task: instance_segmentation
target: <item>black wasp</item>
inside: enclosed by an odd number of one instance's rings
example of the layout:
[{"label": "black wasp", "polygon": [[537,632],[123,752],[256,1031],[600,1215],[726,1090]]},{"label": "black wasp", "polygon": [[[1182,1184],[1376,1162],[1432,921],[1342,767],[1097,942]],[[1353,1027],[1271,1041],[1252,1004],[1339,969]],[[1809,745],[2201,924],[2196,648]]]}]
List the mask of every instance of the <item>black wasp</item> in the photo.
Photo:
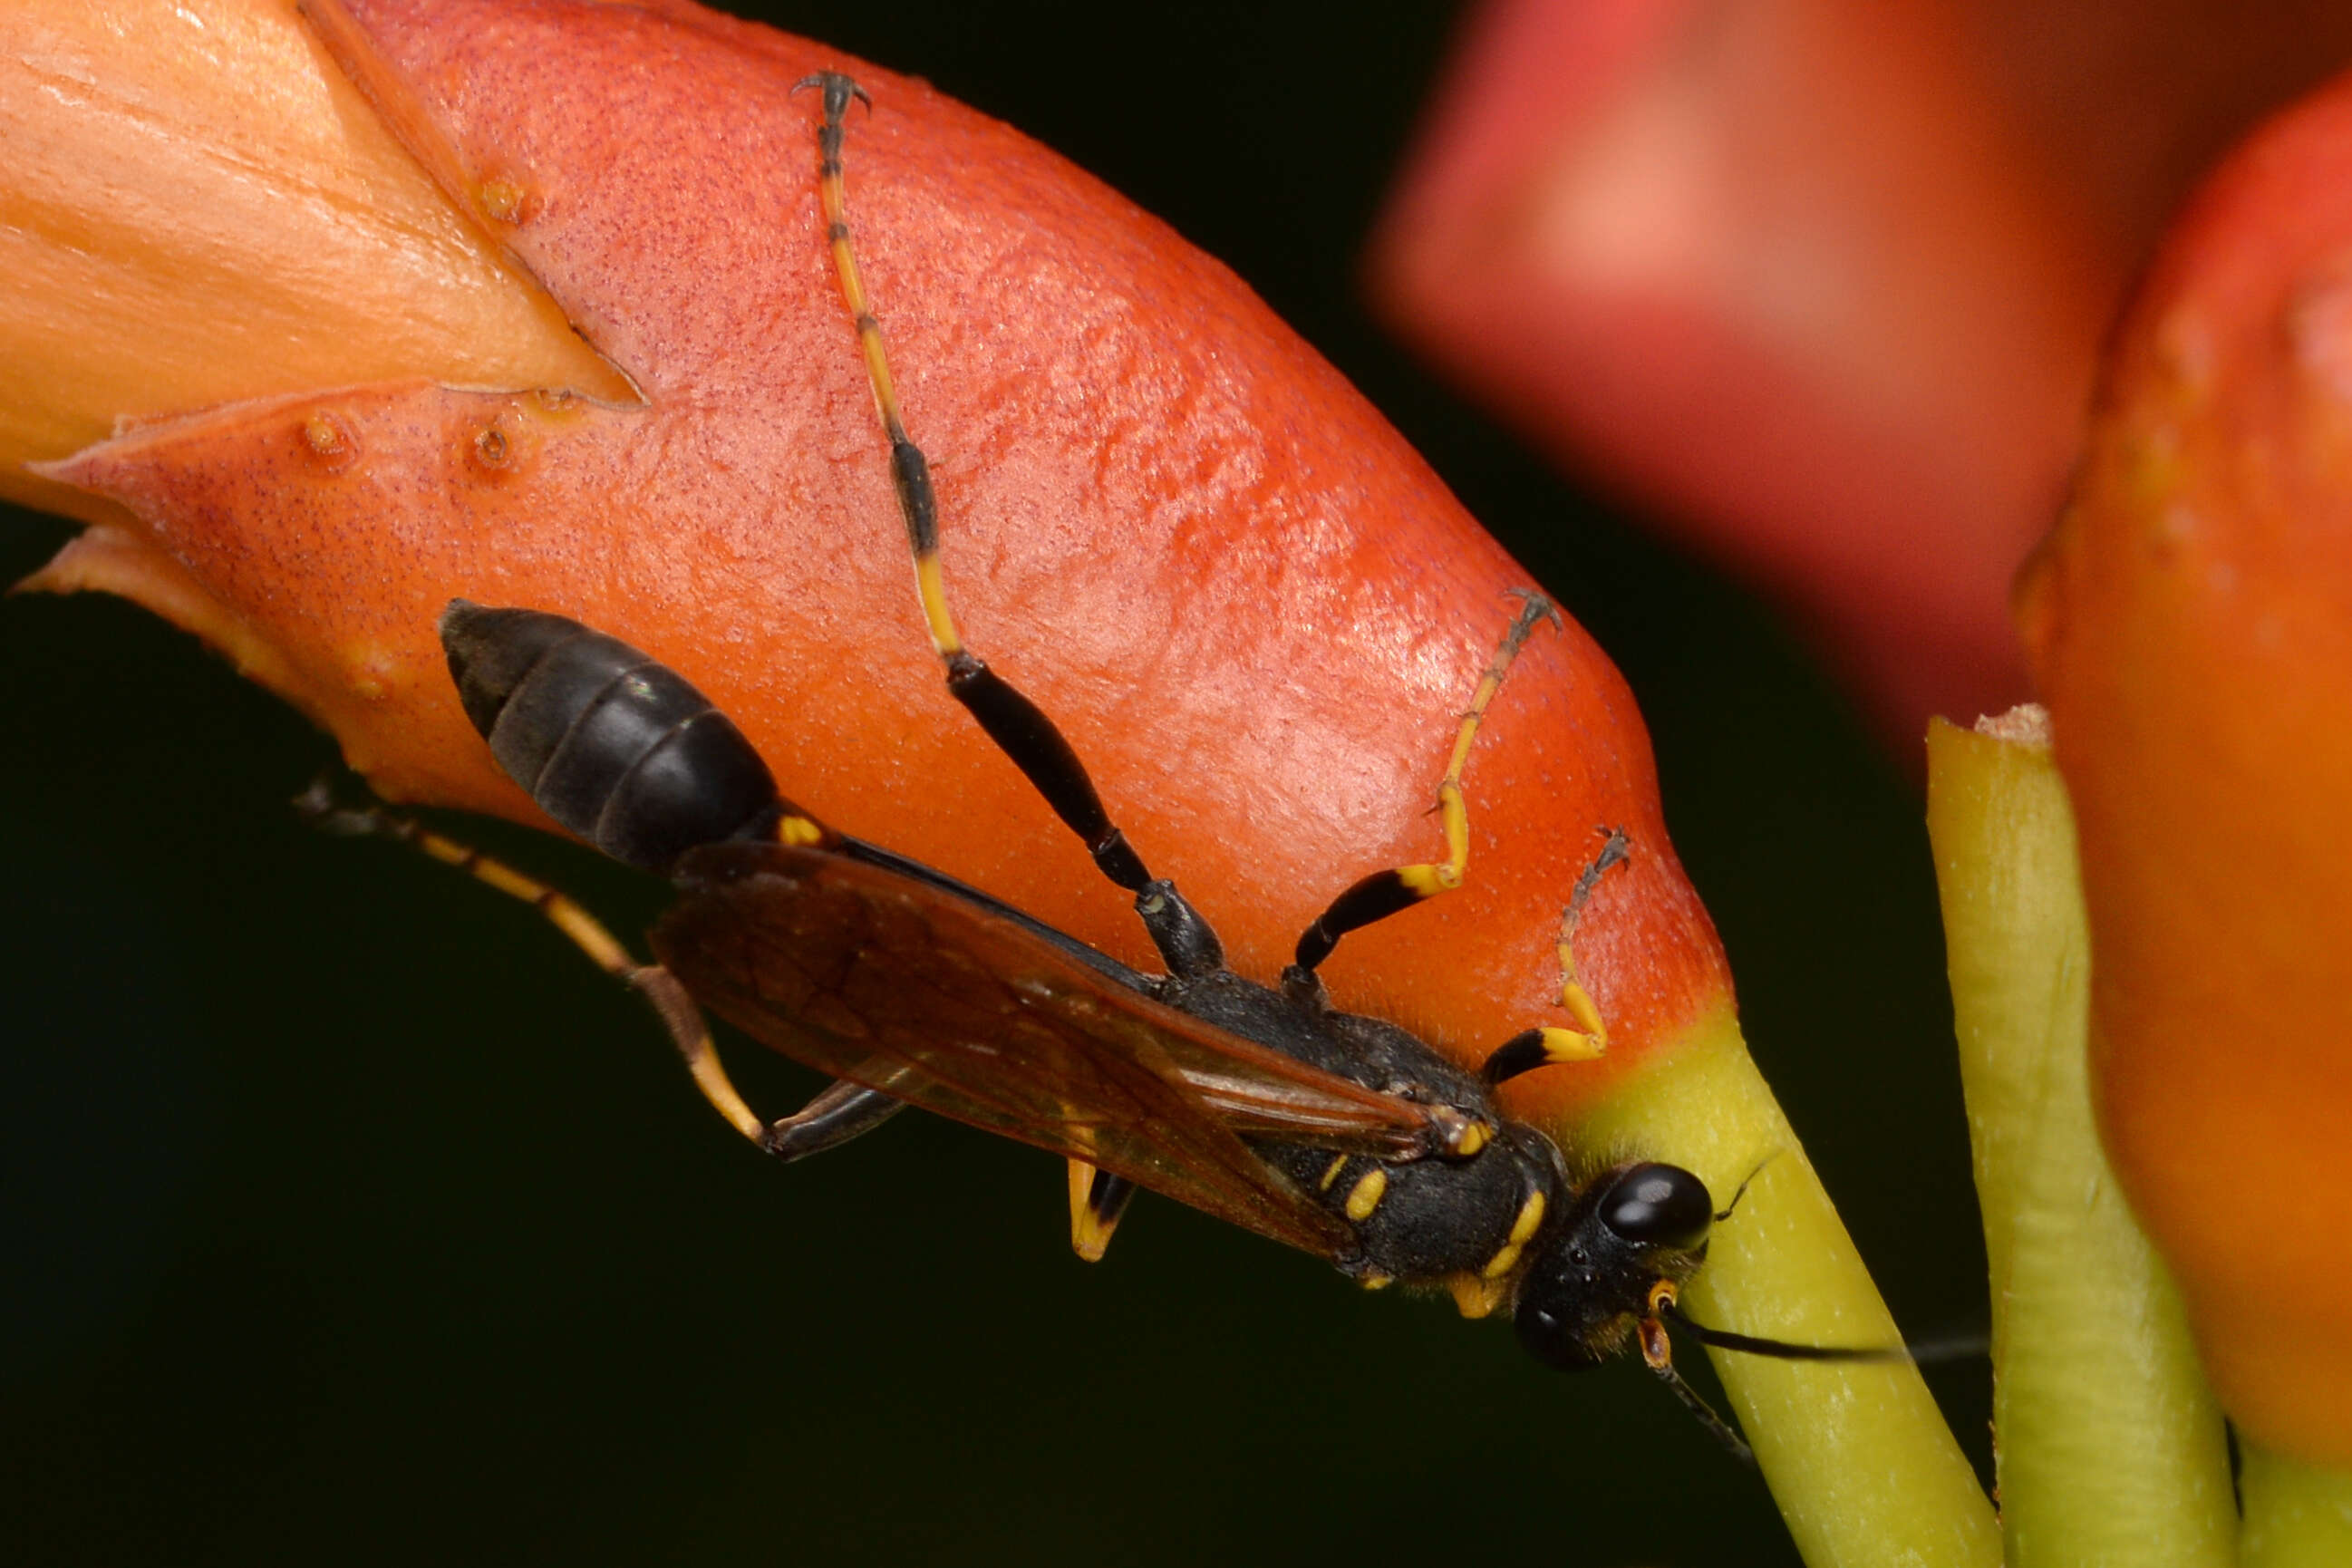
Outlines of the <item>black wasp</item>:
[{"label": "black wasp", "polygon": [[[439,630],[463,708],[501,765],[555,820],[617,859],[672,879],[681,897],[651,933],[659,964],[645,966],[571,900],[404,818],[310,803],[332,826],[390,833],[534,903],[598,962],[653,1000],[708,1099],[743,1133],[788,1161],[845,1142],[911,1103],[1068,1158],[1074,1246],[1098,1258],[1138,1185],[1330,1260],[1362,1285],[1444,1286],[1470,1316],[1508,1308],[1526,1348],[1551,1366],[1579,1369],[1633,1346],[1726,1442],[1739,1443],[1673,1372],[1664,1321],[1671,1316],[1702,1340],[1770,1354],[1858,1356],[1704,1330],[1675,1313],[1675,1288],[1700,1265],[1716,1210],[1699,1177],[1673,1164],[1626,1163],[1580,1184],[1549,1138],[1498,1111],[1494,1089],[1518,1074],[1596,1055],[1606,1033],[1566,953],[1584,899],[1630,846],[1614,832],[1575,885],[1563,927],[1562,1002],[1580,1026],[1531,1028],[1504,1042],[1468,1073],[1396,1025],[1333,1009],[1316,971],[1344,935],[1459,884],[1468,859],[1463,770],[1485,710],[1524,641],[1557,611],[1528,592],[1465,713],[1438,795],[1450,858],[1373,873],[1344,890],[1304,933],[1276,988],[1233,973],[1211,925],[1169,880],[1156,879],[1110,819],[1082,763],[1048,717],[961,644],[947,605],[928,461],[907,435],[845,223],[841,150],[854,82],[827,72],[803,83],[823,89],[822,190],[829,242],[884,425],[925,616],[954,695],[1081,839],[1106,877],[1129,891],[1168,973],[1143,974],[981,891],[875,845],[836,833],[788,800],[744,735],[683,678],[641,652],[558,614],[451,602]],[[749,1110],[720,1067],[697,1002],[837,1081],[794,1115],[769,1123]]]}]

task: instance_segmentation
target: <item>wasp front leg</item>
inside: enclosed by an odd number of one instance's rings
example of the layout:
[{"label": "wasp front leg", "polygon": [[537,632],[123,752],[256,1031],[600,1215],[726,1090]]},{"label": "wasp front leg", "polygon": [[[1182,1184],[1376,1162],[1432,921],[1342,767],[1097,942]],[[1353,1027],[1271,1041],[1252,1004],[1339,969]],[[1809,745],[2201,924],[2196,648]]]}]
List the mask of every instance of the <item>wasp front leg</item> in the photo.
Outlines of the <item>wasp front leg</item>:
[{"label": "wasp front leg", "polygon": [[1309,980],[1343,936],[1460,886],[1466,872],[1469,850],[1467,812],[1462,779],[1485,713],[1522,647],[1544,620],[1559,625],[1559,613],[1549,598],[1529,591],[1496,649],[1459,721],[1454,747],[1437,791],[1439,812],[1448,852],[1444,861],[1401,867],[1372,873],[1348,888],[1303,932],[1295,948],[1295,975],[1301,981]]},{"label": "wasp front leg", "polygon": [[1575,928],[1599,881],[1608,869],[1624,860],[1630,852],[1630,838],[1622,827],[1609,829],[1602,849],[1580,875],[1562,916],[1557,949],[1560,977],[1559,1004],[1576,1021],[1578,1027],[1538,1026],[1523,1031],[1492,1051],[1482,1067],[1481,1078],[1491,1088],[1538,1068],[1596,1059],[1607,1050],[1607,1030],[1597,1005],[1579,980],[1573,951]]}]

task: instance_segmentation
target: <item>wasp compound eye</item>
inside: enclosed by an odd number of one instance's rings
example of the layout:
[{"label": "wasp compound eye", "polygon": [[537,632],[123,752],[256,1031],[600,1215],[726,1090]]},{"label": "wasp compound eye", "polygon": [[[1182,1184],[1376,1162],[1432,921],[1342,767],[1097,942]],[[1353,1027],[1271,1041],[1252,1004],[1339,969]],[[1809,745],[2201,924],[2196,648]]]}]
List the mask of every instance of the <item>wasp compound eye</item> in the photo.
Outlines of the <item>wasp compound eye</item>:
[{"label": "wasp compound eye", "polygon": [[1691,1248],[1705,1241],[1712,1218],[1712,1199],[1702,1181],[1690,1172],[1671,1165],[1652,1163],[1632,1166],[1615,1178],[1597,1206],[1599,1214],[1608,1229],[1628,1241],[1643,1245]]},{"label": "wasp compound eye", "polygon": [[1559,1310],[1538,1300],[1523,1300],[1515,1315],[1515,1327],[1521,1344],[1536,1359],[1559,1371],[1571,1372],[1597,1367],[1606,1358],[1593,1348],[1587,1331],[1589,1325],[1578,1315]]}]

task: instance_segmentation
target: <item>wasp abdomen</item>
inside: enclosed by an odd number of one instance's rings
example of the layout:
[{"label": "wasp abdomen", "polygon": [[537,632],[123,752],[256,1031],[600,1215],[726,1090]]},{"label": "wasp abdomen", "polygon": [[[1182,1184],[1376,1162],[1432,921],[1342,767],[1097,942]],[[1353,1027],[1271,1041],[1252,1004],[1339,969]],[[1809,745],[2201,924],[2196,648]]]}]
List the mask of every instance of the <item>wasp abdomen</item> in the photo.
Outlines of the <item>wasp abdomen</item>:
[{"label": "wasp abdomen", "polygon": [[663,874],[688,848],[763,832],[776,816],[780,797],[772,772],[734,724],[683,678],[626,644],[551,612],[486,607],[454,599],[442,615],[438,629],[464,710],[501,765],[553,819],[619,860]]}]

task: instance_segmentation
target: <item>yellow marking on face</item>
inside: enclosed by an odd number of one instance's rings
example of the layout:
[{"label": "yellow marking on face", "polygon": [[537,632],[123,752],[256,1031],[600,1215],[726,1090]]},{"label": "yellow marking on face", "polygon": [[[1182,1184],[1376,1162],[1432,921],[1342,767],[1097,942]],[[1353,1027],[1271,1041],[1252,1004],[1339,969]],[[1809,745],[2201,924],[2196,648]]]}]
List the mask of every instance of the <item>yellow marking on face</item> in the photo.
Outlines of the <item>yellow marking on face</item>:
[{"label": "yellow marking on face", "polygon": [[1343,1210],[1349,1220],[1358,1223],[1367,1220],[1375,1211],[1384,1195],[1389,1177],[1384,1169],[1376,1167],[1357,1181],[1347,1198]]},{"label": "yellow marking on face", "polygon": [[787,815],[778,820],[774,834],[775,841],[787,847],[803,847],[821,843],[824,837],[824,831],[818,824],[804,816]]},{"label": "yellow marking on face", "polygon": [[1341,1154],[1335,1157],[1319,1180],[1318,1191],[1328,1191],[1349,1163],[1349,1156]]}]

